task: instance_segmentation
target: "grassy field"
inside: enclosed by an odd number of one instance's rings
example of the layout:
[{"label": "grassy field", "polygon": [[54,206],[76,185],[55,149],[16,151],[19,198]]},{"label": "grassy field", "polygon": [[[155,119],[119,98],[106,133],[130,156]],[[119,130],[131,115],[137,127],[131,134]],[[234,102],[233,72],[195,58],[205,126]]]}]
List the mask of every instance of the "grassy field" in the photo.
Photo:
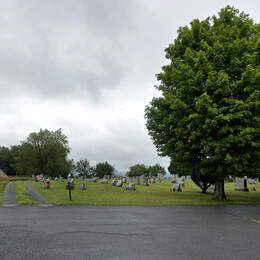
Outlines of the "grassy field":
[{"label": "grassy field", "polygon": [[4,199],[4,191],[5,187],[8,182],[7,180],[1,180],[0,183],[0,204],[2,204]]},{"label": "grassy field", "polygon": [[36,203],[28,196],[28,194],[26,188],[24,186],[24,181],[15,181],[15,190],[16,202],[19,204],[26,205],[24,204],[32,205]]},{"label": "grassy field", "polygon": [[[69,204],[76,205],[200,205],[223,204],[223,203],[216,201],[213,194],[202,194],[197,186],[191,181],[186,182],[183,192],[170,192],[171,185],[170,180],[165,180],[160,183],[152,184],[148,187],[141,185],[137,185],[137,191],[127,191],[122,188],[112,187],[112,184],[88,183],[88,190],[84,191],[80,190],[80,182],[76,182],[76,186],[72,193],[72,201],[69,201],[68,192],[65,188],[66,182],[52,181],[50,190],[44,189],[42,183],[31,182],[31,185],[37,189],[47,200],[49,203],[57,205],[65,205]],[[224,204],[256,204],[260,204],[260,184],[258,183],[256,192],[240,192],[234,190],[234,183],[226,183],[225,186],[228,199]]]}]

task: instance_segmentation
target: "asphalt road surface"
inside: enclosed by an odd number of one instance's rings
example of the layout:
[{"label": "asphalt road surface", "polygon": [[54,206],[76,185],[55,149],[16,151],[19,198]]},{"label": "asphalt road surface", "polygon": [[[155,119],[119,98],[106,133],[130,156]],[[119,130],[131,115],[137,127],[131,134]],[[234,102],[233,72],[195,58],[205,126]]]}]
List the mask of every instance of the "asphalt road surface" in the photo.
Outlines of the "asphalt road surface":
[{"label": "asphalt road surface", "polygon": [[54,206],[45,207],[14,206],[16,207],[0,207],[0,259],[115,259],[227,259],[260,259],[260,224],[253,222],[260,219],[260,206],[206,206],[142,207],[74,206],[58,207]]}]

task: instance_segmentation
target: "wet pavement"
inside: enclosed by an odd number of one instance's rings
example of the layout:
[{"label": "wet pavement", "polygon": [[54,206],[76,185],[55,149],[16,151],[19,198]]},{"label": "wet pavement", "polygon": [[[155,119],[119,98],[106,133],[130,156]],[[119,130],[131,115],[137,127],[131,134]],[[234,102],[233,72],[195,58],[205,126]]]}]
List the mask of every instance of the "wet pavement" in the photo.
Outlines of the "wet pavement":
[{"label": "wet pavement", "polygon": [[28,181],[26,181],[25,180],[24,185],[27,190],[29,197],[30,197],[35,201],[40,204],[48,204],[48,203],[44,197],[40,194],[30,185]]},{"label": "wet pavement", "polygon": [[10,182],[6,185],[4,195],[4,203],[10,205],[16,204],[15,189],[15,184],[14,182]]},{"label": "wet pavement", "polygon": [[0,209],[0,259],[150,259],[260,259],[260,224],[255,224],[260,218],[260,206],[159,206],[155,207],[127,206],[114,207],[106,206],[52,206],[48,207],[30,206],[2,207]]}]

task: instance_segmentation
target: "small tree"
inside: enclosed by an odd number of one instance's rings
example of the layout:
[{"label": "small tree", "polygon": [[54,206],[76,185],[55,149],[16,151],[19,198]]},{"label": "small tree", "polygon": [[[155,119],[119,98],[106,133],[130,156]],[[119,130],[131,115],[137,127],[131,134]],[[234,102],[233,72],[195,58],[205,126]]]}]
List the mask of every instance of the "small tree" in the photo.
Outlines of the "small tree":
[{"label": "small tree", "polygon": [[127,171],[127,176],[132,177],[140,176],[142,175],[146,175],[144,176],[148,175],[148,168],[143,164],[136,164],[130,167],[128,173]]},{"label": "small tree", "polygon": [[156,165],[149,166],[147,170],[149,176],[158,176],[158,174],[163,175],[167,174],[166,173],[165,169],[159,164],[154,164]]},{"label": "small tree", "polygon": [[88,177],[91,177],[93,173],[92,171],[92,167],[90,165],[89,161],[86,159],[83,159],[79,160],[76,164],[76,170],[80,175],[86,177],[84,178]]},{"label": "small tree", "polygon": [[114,174],[115,170],[114,166],[113,166],[106,161],[107,162],[102,162],[97,164],[94,169],[95,176],[100,178],[104,178],[103,177],[108,175],[111,176]]}]

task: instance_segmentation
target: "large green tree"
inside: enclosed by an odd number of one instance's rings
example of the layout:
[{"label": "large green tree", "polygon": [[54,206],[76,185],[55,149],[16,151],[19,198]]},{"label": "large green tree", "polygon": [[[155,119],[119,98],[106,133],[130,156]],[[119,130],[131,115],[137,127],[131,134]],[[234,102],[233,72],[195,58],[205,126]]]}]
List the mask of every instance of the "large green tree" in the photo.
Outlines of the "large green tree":
[{"label": "large green tree", "polygon": [[153,176],[158,176],[158,174],[165,175],[166,173],[165,169],[159,164],[154,164],[156,165],[149,166],[147,169],[148,175]]},{"label": "large green tree", "polygon": [[144,176],[148,175],[148,167],[147,167],[143,164],[136,164],[131,166],[126,174],[130,177],[134,177],[144,175],[146,175]]},{"label": "large green tree", "polygon": [[42,128],[39,132],[31,133],[27,138],[21,145],[18,154],[16,158],[16,166],[18,174],[26,174],[30,175],[35,174],[43,174],[49,176],[56,176],[61,175],[66,176],[70,172],[72,164],[68,157],[70,149],[68,145],[67,137],[63,134],[61,129],[56,131],[42,130]]},{"label": "large green tree", "polygon": [[106,161],[104,162],[98,163],[94,168],[94,174],[96,177],[103,178],[105,176],[109,176],[107,175],[111,176],[114,175],[115,170],[114,166],[110,164]]},{"label": "large green tree", "polygon": [[165,51],[169,64],[163,67],[157,77],[160,82],[157,88],[163,94],[158,98],[154,98],[146,110],[147,128],[159,153],[164,156],[169,156],[172,162],[173,171],[178,174],[210,175],[216,179],[216,194],[219,199],[225,199],[224,186],[224,179],[227,175],[238,176],[254,176],[259,175],[259,160],[260,156],[259,133],[260,67],[260,25],[253,22],[248,15],[229,6],[220,10],[218,15],[201,21],[197,19],[193,20],[189,26],[181,27],[178,31],[178,35],[174,42]]},{"label": "large green tree", "polygon": [[0,169],[1,169],[8,175],[16,175],[17,173],[15,165],[15,159],[18,153],[20,146],[15,146],[7,147],[3,146],[1,147],[0,148]]}]

